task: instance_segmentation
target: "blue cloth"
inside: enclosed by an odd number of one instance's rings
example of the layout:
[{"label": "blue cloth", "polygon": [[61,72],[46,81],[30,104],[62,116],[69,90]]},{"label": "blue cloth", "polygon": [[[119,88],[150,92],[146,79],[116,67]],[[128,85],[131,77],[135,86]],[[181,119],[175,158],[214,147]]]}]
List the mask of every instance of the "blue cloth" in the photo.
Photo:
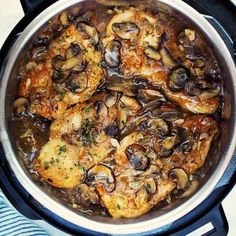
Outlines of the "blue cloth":
[{"label": "blue cloth", "polygon": [[48,236],[48,235],[45,231],[41,229],[35,224],[33,222],[26,218],[18,212],[12,207],[7,205],[4,201],[3,194],[1,190],[0,191],[0,236]]}]

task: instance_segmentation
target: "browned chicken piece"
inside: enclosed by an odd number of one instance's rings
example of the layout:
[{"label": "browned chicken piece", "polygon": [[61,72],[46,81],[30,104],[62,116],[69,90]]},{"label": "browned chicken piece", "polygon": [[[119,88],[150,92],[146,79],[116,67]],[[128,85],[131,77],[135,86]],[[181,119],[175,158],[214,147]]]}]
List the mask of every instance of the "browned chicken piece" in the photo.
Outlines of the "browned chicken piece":
[{"label": "browned chicken piece", "polygon": [[[92,171],[95,176],[100,176],[100,179],[106,179],[105,182],[92,177],[92,183],[95,184],[103,202],[111,215],[116,218],[122,217],[127,218],[136,217],[142,215],[147,212],[160,201],[165,200],[175,187],[179,189],[186,190],[191,183],[189,180],[191,174],[194,174],[204,163],[208,153],[210,145],[218,130],[216,121],[206,116],[192,116],[184,120],[176,122],[175,127],[178,131],[173,131],[171,135],[159,137],[160,132],[166,132],[165,121],[160,119],[153,120],[147,117],[143,119],[153,126],[149,126],[146,130],[132,133],[125,137],[120,143],[119,147],[114,154],[116,165],[112,170],[114,174],[111,174],[111,170],[105,172],[106,167],[96,168],[96,172]],[[155,124],[156,126],[154,131],[158,132],[154,134],[151,131],[154,127]]]},{"label": "browned chicken piece", "polygon": [[34,165],[40,175],[44,180],[46,182],[55,187],[62,188],[72,188],[78,185],[85,176],[84,169],[80,164],[78,160],[79,150],[77,146],[70,145],[62,140],[58,139],[51,139],[41,150],[40,154],[34,162]]},{"label": "browned chicken piece", "polygon": [[[119,10],[112,18],[108,24],[106,29],[107,36],[103,41],[104,47],[106,47],[105,55],[105,59],[107,63],[111,68],[119,66],[122,74],[127,77],[140,76],[147,79],[151,84],[159,87],[170,100],[176,102],[183,108],[197,114],[211,114],[215,112],[219,106],[219,101],[220,85],[214,78],[218,70],[215,66],[214,61],[211,63],[204,59],[208,57],[207,52],[203,51],[204,46],[200,37],[196,32],[190,29],[186,29],[178,35],[179,32],[173,27],[171,19],[163,19],[159,15],[154,16],[147,12],[136,8],[130,8],[127,10]],[[198,58],[201,52],[201,59]]]},{"label": "browned chicken piece", "polygon": [[[20,95],[30,99],[30,112],[44,117],[50,119],[59,117],[64,114],[65,110],[70,106],[76,103],[86,101],[93,95],[104,76],[103,70],[100,64],[102,56],[100,52],[94,48],[98,41],[98,34],[95,28],[88,25],[76,25],[73,24],[66,28],[60,36],[51,42],[44,56],[44,60],[39,62],[32,60],[26,65],[24,74],[20,86]],[[89,28],[93,33],[91,37],[85,36],[85,32]],[[95,40],[95,43],[90,37]]]},{"label": "browned chicken piece", "polygon": [[[125,115],[127,119],[132,115],[130,111],[134,112],[139,110],[140,106],[135,99],[127,98],[130,103],[129,103],[122,97],[118,97],[118,94],[114,93],[114,94],[99,95],[93,98],[90,102],[78,104],[64,113],[64,117],[59,118],[53,122],[50,128],[50,140],[42,149],[39,156],[34,163],[35,167],[39,173],[45,180],[45,181],[54,186],[68,188],[78,185],[84,176],[82,173],[96,164],[103,161],[109,154],[117,148],[116,143],[117,143],[116,136],[119,131],[119,125],[117,121],[120,115],[120,105],[122,102],[123,115]],[[127,107],[132,105],[132,109],[128,110]],[[64,152],[59,151],[63,149]]]},{"label": "browned chicken piece", "polygon": [[[156,204],[163,200],[167,198],[169,193],[175,188],[175,183],[168,179],[164,179],[160,178],[156,181],[152,179],[153,187],[148,183],[149,179],[141,181],[134,180],[130,181],[121,177],[116,178],[117,184],[117,189],[111,193],[107,193],[102,186],[98,186],[98,190],[101,195],[102,201],[108,210],[112,217],[117,218],[131,218],[140,216],[146,213],[152,209]],[[140,185],[133,190],[132,184],[136,185]]]},{"label": "browned chicken piece", "polygon": [[181,145],[176,148],[172,156],[167,161],[170,166],[184,169],[188,174],[193,174],[204,164],[206,159],[212,142],[218,132],[218,125],[216,121],[209,117],[205,116],[189,116],[186,120],[181,127],[184,128],[185,136]]},{"label": "browned chicken piece", "polygon": [[99,165],[91,169],[88,173],[88,180],[90,183],[95,185],[103,203],[114,218],[118,218],[122,217],[127,218],[137,217],[146,213],[159,202],[167,198],[168,194],[175,188],[176,184],[171,179],[160,176],[160,168],[156,165],[150,165],[147,151],[140,143],[144,136],[144,134],[140,132],[134,132],[127,136],[121,141],[120,146],[114,154],[116,162],[116,165],[112,171],[107,167]]}]

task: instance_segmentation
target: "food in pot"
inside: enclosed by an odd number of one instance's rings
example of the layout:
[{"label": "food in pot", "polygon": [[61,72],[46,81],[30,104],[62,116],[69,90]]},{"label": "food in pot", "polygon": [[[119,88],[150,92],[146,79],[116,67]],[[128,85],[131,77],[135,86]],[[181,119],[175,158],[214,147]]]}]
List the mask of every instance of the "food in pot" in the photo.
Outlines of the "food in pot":
[{"label": "food in pot", "polygon": [[76,209],[89,214],[107,214],[115,218],[129,218],[141,216],[164,201],[169,202],[179,198],[189,197],[196,191],[201,182],[196,173],[204,164],[212,144],[219,132],[219,120],[214,120],[215,114],[220,114],[221,75],[215,58],[199,32],[173,14],[158,9],[154,12],[142,6],[105,7],[101,5],[99,10],[79,10],[77,14],[71,15],[70,11],[61,13],[55,21],[50,22],[49,28],[34,40],[28,60],[19,73],[20,81],[18,96],[13,103],[14,124],[18,131],[16,135],[19,154],[24,160],[33,178],[40,182],[49,192]]}]

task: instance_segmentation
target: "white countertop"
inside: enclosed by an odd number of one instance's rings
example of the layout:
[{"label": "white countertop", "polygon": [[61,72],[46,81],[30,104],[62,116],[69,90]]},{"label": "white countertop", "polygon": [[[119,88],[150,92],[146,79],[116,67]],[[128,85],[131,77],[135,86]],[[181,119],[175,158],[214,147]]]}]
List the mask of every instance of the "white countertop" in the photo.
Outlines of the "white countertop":
[{"label": "white countertop", "polygon": [[[20,4],[20,0],[1,0],[0,3],[0,47],[1,47],[4,41],[13,28],[23,16],[23,11]],[[236,209],[235,205],[236,197],[236,185],[233,189],[223,202],[223,206],[229,225],[229,232],[228,236],[235,236],[236,234]],[[64,236],[68,235],[56,229],[45,222],[43,221],[35,221],[35,223],[36,223],[46,230],[51,236]],[[232,0],[235,4],[236,4],[236,0]],[[200,234],[195,234],[195,236],[197,236]]]}]

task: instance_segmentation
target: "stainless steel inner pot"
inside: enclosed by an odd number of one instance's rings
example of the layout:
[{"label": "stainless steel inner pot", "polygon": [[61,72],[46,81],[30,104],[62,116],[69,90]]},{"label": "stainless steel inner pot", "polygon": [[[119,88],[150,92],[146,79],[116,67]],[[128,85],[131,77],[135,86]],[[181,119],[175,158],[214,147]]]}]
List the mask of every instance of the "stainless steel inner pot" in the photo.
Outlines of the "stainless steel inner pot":
[{"label": "stainless steel inner pot", "polygon": [[[177,201],[160,210],[154,210],[145,215],[135,219],[113,219],[108,217],[98,216],[90,217],[76,213],[62,204],[57,200],[52,197],[33,181],[21,161],[17,157],[12,136],[12,132],[17,132],[12,129],[11,120],[11,107],[16,93],[17,83],[16,78],[19,67],[24,63],[24,59],[28,48],[34,36],[38,34],[45,26],[50,19],[66,9],[82,3],[82,0],[60,0],[45,10],[32,21],[16,41],[5,60],[1,81],[1,87],[0,116],[1,122],[0,126],[1,130],[1,139],[7,159],[14,174],[26,191],[44,207],[48,209],[52,212],[72,223],[88,229],[104,233],[119,234],[129,234],[149,231],[158,228],[175,221],[188,213],[205,200],[212,191],[227,167],[234,152],[236,140],[235,130],[236,124],[235,118],[236,74],[235,66],[230,54],[222,39],[211,25],[207,21],[204,17],[188,5],[180,0],[142,0],[112,1],[106,0],[111,4],[125,4],[130,3],[137,4],[141,3],[152,8],[161,8],[181,15],[197,27],[209,43],[209,47],[213,50],[218,61],[224,78],[224,102],[223,121],[221,124],[221,139],[220,144],[212,155],[211,160],[208,164],[210,167],[205,176],[201,187],[191,198]],[[97,2],[106,2],[102,0]]]}]

